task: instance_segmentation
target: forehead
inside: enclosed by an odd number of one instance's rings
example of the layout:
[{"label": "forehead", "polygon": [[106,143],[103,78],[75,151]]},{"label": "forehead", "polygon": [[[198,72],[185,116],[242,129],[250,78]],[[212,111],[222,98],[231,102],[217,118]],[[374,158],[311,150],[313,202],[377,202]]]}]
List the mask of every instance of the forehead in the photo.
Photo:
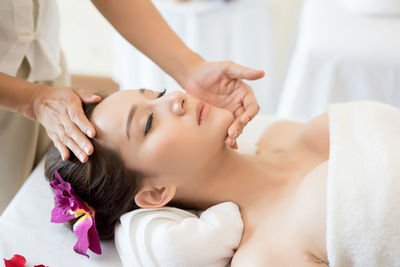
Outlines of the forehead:
[{"label": "forehead", "polygon": [[119,91],[107,97],[97,105],[93,112],[93,118],[95,113],[102,115],[100,116],[105,116],[110,113],[114,111],[120,112],[124,108],[130,108],[131,105],[140,103],[141,100],[155,98],[159,93],[155,91],[147,89],[138,89],[136,90],[127,90]]},{"label": "forehead", "polygon": [[134,90],[126,90],[118,91],[105,98],[98,106],[99,107],[102,105],[119,105],[125,103],[132,103],[136,101],[134,100],[140,100],[144,98],[149,98],[154,96],[158,94],[158,92],[148,89],[136,89]]},{"label": "forehead", "polygon": [[158,94],[157,92],[146,89],[141,90],[129,90],[119,91],[111,95],[106,98],[96,106],[90,119],[96,130],[96,137],[101,140],[109,142],[111,137],[116,140],[123,137],[125,123],[130,109],[134,105],[140,105],[140,102],[146,99],[155,98]]}]

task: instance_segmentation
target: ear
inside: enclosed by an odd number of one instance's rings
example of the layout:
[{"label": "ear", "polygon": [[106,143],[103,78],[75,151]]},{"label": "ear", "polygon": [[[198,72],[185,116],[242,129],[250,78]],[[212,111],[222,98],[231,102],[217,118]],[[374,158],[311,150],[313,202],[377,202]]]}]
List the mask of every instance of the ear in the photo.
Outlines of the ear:
[{"label": "ear", "polygon": [[140,189],[138,193],[136,193],[135,197],[135,201],[138,206],[142,208],[155,208],[164,206],[171,201],[174,196],[176,192],[176,187],[171,185],[167,186],[158,186],[160,187],[152,186],[145,186],[144,188]]}]

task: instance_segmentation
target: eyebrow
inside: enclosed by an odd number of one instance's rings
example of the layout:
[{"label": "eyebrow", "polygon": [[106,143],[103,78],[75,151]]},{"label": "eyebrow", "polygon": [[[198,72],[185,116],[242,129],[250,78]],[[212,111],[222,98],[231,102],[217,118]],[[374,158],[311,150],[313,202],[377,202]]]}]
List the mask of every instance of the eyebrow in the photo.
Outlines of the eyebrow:
[{"label": "eyebrow", "polygon": [[132,121],[133,118],[137,109],[137,107],[138,106],[134,105],[130,108],[126,124],[126,134],[128,138],[128,140],[130,136],[129,131]]},{"label": "eyebrow", "polygon": [[[137,106],[133,104],[129,111],[127,120],[126,125],[126,134],[129,140],[130,135],[129,132],[133,118],[136,112],[137,108]],[[143,88],[139,89],[139,91],[141,94],[144,94],[146,89]]]}]

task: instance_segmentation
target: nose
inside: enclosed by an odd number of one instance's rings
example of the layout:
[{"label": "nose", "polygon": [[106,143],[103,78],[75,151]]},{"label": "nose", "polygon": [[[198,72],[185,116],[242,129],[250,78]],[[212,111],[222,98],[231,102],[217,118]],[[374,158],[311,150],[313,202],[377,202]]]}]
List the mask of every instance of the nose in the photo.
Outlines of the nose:
[{"label": "nose", "polygon": [[160,99],[161,101],[161,99],[165,101],[168,109],[174,114],[178,116],[181,116],[185,114],[187,109],[187,95],[180,91],[175,91],[171,93],[167,95],[166,95]]}]

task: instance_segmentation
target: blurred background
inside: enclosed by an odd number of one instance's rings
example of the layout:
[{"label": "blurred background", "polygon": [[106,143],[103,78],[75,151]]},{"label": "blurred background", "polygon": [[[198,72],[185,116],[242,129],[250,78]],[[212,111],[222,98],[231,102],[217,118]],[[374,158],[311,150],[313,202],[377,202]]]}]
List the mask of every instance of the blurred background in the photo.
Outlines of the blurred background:
[{"label": "blurred background", "polygon": [[[261,80],[248,82],[253,88],[261,107],[260,112],[287,118],[308,119],[326,111],[329,103],[357,100],[377,100],[400,107],[400,0],[190,0],[184,1],[162,0],[153,0],[153,2],[169,24],[189,47],[209,61],[230,60],[242,65],[266,71],[266,76]],[[100,14],[89,1],[75,0],[58,0],[61,14],[61,41],[72,78],[73,86],[99,90],[108,90],[146,88],[157,90],[165,88],[169,91],[181,89],[176,83],[153,63],[123,39]]]}]

